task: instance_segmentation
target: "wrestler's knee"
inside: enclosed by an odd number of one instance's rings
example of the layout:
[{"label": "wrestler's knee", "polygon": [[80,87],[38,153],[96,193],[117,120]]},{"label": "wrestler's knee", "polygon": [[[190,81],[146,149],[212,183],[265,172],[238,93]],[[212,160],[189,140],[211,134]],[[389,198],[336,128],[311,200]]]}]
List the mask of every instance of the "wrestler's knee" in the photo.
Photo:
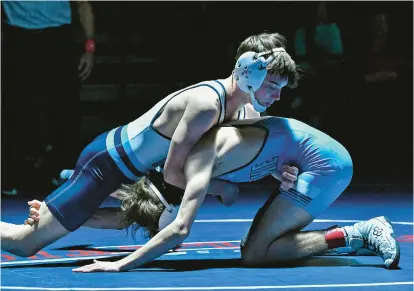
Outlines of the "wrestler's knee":
[{"label": "wrestler's knee", "polygon": [[265,260],[265,253],[266,247],[255,246],[248,242],[243,242],[241,245],[241,259],[244,266],[249,267],[257,267],[261,265],[262,265]]}]

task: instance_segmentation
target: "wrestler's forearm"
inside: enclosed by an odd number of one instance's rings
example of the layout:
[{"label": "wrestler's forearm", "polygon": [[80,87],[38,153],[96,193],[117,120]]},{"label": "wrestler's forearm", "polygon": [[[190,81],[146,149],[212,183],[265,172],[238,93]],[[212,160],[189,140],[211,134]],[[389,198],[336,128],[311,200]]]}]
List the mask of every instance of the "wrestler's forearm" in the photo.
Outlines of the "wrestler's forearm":
[{"label": "wrestler's forearm", "polygon": [[[170,250],[181,244],[188,236],[193,223],[197,215],[199,209],[205,197],[211,177],[211,170],[213,162],[209,154],[206,158],[210,158],[210,162],[196,161],[189,166],[187,164],[186,174],[186,178],[188,178],[188,182],[178,214],[175,220],[157,234],[141,248],[127,257],[116,262],[119,270],[124,271],[138,267],[166,253]],[[198,158],[203,161],[204,155]]]},{"label": "wrestler's forearm", "polygon": [[120,271],[125,271],[139,267],[149,262],[166,253],[170,250],[181,244],[187,236],[181,232],[174,222],[160,232],[148,242],[141,248],[124,258],[114,263],[118,265]]},{"label": "wrestler's forearm", "polygon": [[80,22],[83,29],[84,33],[86,39],[93,39],[95,36],[94,13],[93,15],[92,7],[90,3],[86,1],[79,1],[78,3],[77,1]]}]

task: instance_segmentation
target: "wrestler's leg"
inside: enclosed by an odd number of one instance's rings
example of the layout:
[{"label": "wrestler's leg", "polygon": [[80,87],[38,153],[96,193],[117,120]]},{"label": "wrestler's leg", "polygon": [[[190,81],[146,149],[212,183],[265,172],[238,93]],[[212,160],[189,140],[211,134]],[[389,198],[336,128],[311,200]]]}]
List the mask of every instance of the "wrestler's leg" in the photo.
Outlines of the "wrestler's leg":
[{"label": "wrestler's leg", "polygon": [[[60,179],[63,181],[70,179],[71,176],[73,175],[74,171],[73,169],[64,169],[66,170],[62,170],[62,172],[60,174]],[[114,198],[119,199],[118,195],[118,191],[117,190],[115,191],[108,196],[110,196]]]},{"label": "wrestler's leg", "polygon": [[[386,268],[396,268],[399,262],[400,254],[399,245],[395,238],[394,232],[390,221],[384,217],[378,217],[349,226],[333,228],[328,231],[315,231],[299,232],[302,228],[309,224],[314,218],[325,210],[345,189],[351,180],[352,172],[344,170],[342,177],[332,177],[320,175],[311,172],[300,174],[298,182],[299,187],[285,191],[281,191],[280,195],[270,200],[255,219],[246,241],[242,243],[242,259],[245,264],[251,266],[258,266],[273,263],[290,261],[320,254],[330,249],[341,247],[350,247],[356,251],[362,248],[372,250],[383,259]],[[303,191],[309,195],[304,195],[297,191],[298,188]]]},{"label": "wrestler's leg", "polygon": [[[246,265],[253,266],[261,265],[298,259],[322,253],[329,248],[325,239],[325,231],[300,232],[300,230],[312,222],[314,218],[326,209],[343,191],[349,185],[350,177],[343,178],[341,184],[340,179],[334,180],[329,177],[324,177],[311,172],[305,172],[300,175],[296,187],[287,191],[280,190],[280,194],[269,199],[264,207],[259,212],[246,239],[242,244],[242,257],[243,261]],[[313,181],[312,185],[307,181]]]},{"label": "wrestler's leg", "polygon": [[[1,245],[2,249],[20,256],[31,256],[41,249],[74,230],[85,224],[96,211],[107,196],[116,189],[119,188],[121,179],[116,171],[113,171],[113,179],[108,178],[107,180],[103,181],[95,177],[96,170],[89,171],[84,169],[75,172],[73,177],[47,197],[46,201],[41,204],[39,211],[39,215],[41,219],[32,225],[16,225],[2,222],[0,225]],[[95,163],[91,162],[88,167],[93,167]]]},{"label": "wrestler's leg", "polygon": [[1,246],[2,250],[7,251],[16,255],[25,257],[34,255],[36,253],[45,246],[50,244],[68,234],[70,232],[65,229],[53,215],[45,203],[43,202],[39,210],[42,219],[33,225],[18,225],[2,222],[0,222]]},{"label": "wrestler's leg", "polygon": [[105,138],[100,138],[88,145],[81,154],[74,173],[71,178],[49,195],[41,206],[40,211],[41,219],[32,226],[26,225],[15,225],[2,222],[0,226],[1,244],[2,249],[21,256],[28,256],[32,255],[44,247],[83,225],[94,213],[108,195],[120,187],[122,183],[130,183],[134,182],[125,177],[120,171],[106,150]]},{"label": "wrestler's leg", "polygon": [[[97,209],[95,213],[81,226],[86,227],[98,229],[113,229],[118,230],[126,228],[129,225],[126,225],[121,214],[122,211],[120,207],[106,207]],[[32,225],[38,221],[39,221],[41,216],[39,211],[42,204],[42,202],[37,200],[33,200],[28,202],[30,206],[29,217],[25,220],[24,224],[28,225]]]}]

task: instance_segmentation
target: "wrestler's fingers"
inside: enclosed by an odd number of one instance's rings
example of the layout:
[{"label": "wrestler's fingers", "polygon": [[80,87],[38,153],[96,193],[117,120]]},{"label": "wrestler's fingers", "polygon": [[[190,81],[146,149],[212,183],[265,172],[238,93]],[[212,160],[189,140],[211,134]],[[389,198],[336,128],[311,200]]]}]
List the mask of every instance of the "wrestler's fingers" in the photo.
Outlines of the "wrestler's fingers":
[{"label": "wrestler's fingers", "polygon": [[282,175],[283,179],[283,181],[286,179],[293,182],[297,180],[297,176],[286,172],[285,171]]},{"label": "wrestler's fingers", "polygon": [[292,182],[290,182],[284,181],[286,182],[282,182],[280,186],[281,189],[285,191],[291,190],[290,189],[294,186]]},{"label": "wrestler's fingers", "polygon": [[35,199],[31,201],[26,202],[29,204],[27,205],[31,205],[29,206],[39,209],[41,205],[41,201],[39,201]]},{"label": "wrestler's fingers", "polygon": [[25,225],[32,225],[36,222],[31,218],[27,218],[24,222]]},{"label": "wrestler's fingers", "polygon": [[40,214],[39,210],[33,207],[31,207],[29,211],[29,213],[32,217],[32,215],[37,216]]},{"label": "wrestler's fingers", "polygon": [[284,171],[294,175],[298,175],[299,171],[300,170],[296,167],[295,166],[283,165],[282,168]]}]

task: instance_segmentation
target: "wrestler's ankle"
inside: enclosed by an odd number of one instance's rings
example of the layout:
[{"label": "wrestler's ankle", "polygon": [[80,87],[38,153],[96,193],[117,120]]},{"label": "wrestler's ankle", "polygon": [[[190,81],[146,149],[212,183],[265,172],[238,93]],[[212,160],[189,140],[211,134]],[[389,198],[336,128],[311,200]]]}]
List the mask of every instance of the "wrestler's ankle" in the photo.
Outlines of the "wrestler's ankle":
[{"label": "wrestler's ankle", "polygon": [[328,246],[328,249],[332,249],[340,247],[345,247],[347,243],[346,240],[346,230],[343,228],[338,227],[327,231],[325,233],[325,240]]}]

